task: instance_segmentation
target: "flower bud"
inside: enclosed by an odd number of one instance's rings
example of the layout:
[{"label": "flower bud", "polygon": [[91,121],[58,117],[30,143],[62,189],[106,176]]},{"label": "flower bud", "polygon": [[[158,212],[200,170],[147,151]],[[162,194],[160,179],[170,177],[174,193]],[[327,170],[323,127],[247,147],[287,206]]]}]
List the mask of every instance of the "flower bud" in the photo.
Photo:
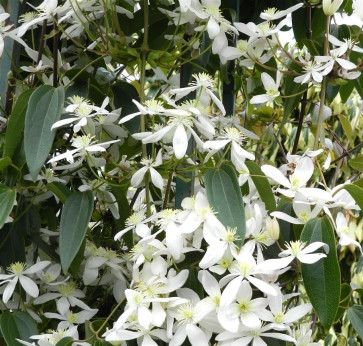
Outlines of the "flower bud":
[{"label": "flower bud", "polygon": [[266,229],[269,236],[275,241],[279,239],[279,235],[280,231],[279,224],[276,218],[275,217],[273,218],[268,217],[266,220]]},{"label": "flower bud", "polygon": [[324,14],[327,16],[332,16],[339,8],[343,1],[344,0],[323,0],[323,3],[322,3]]}]

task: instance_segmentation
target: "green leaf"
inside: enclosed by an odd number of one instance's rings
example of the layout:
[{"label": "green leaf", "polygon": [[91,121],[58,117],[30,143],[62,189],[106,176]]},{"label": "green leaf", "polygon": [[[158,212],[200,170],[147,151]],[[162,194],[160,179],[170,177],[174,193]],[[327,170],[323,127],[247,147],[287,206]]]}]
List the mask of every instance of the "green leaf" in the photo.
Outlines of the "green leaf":
[{"label": "green leaf", "polygon": [[4,156],[12,157],[16,149],[20,143],[23,137],[23,132],[26,112],[30,97],[34,91],[34,89],[29,89],[20,94],[13,109],[7,125],[5,137]]},{"label": "green leaf", "polygon": [[68,336],[69,337],[65,337],[58,341],[55,345],[56,346],[70,346],[72,345],[74,340],[73,338]]},{"label": "green leaf", "polygon": [[348,161],[348,163],[351,167],[360,171],[363,171],[363,154],[358,154],[356,157]]},{"label": "green leaf", "polygon": [[341,87],[339,92],[340,94],[342,103],[345,104],[352,93],[354,89],[354,85],[352,81],[347,81],[349,82],[342,86]]},{"label": "green leaf", "polygon": [[52,182],[54,183],[49,183],[46,185],[47,189],[51,191],[59,198],[62,203],[65,203],[67,199],[72,193],[65,185],[59,182]]},{"label": "green leaf", "polygon": [[326,216],[320,219],[315,218],[308,221],[305,225],[300,239],[308,244],[319,241],[326,243],[329,247],[329,254],[324,258],[313,264],[307,264],[301,263],[301,271],[307,294],[324,328],[328,330],[334,321],[338,308],[340,296],[340,270],[337,258],[334,233],[332,225],[328,217]]},{"label": "green leaf", "polygon": [[361,209],[362,211],[363,209],[363,188],[361,188],[353,184],[348,184],[344,186],[344,189],[347,190],[352,197],[356,202]]},{"label": "green leaf", "polygon": [[55,135],[56,131],[51,129],[51,127],[55,122],[59,120],[63,109],[64,101],[64,88],[61,86],[56,89],[47,85],[43,85],[38,88],[31,96],[26,114],[24,134],[24,140],[25,154],[27,163],[31,176],[35,181],[50,151]]},{"label": "green leaf", "polygon": [[359,335],[362,339],[363,337],[363,306],[352,306],[348,311],[348,317],[355,330]]},{"label": "green leaf", "polygon": [[242,246],[245,236],[246,229],[245,212],[241,192],[236,175],[233,168],[227,164],[218,169],[208,169],[205,175],[205,183],[208,201],[212,207],[217,213],[217,217],[225,227],[237,228],[236,236],[238,236],[237,246]]},{"label": "green leaf", "polygon": [[251,161],[246,161],[245,163],[251,175],[251,177],[262,200],[265,204],[267,210],[270,213],[276,210],[276,205],[274,195],[268,182],[267,178],[261,170],[259,166],[255,163]]},{"label": "green leaf", "polygon": [[17,346],[24,345],[15,340],[18,339],[29,342],[31,341],[30,336],[39,334],[36,323],[34,320],[27,312],[19,311],[12,312],[8,311],[1,312],[0,321],[0,326],[1,332],[6,342],[6,346]]},{"label": "green leaf", "polygon": [[351,125],[349,121],[344,115],[340,114],[338,116],[342,127],[348,139],[351,146],[352,147],[354,147],[353,131]]},{"label": "green leaf", "polygon": [[86,191],[84,192],[77,192],[72,194],[66,201],[62,211],[60,223],[60,235],[59,244],[61,261],[61,265],[64,272],[66,272],[77,254],[84,240],[93,209],[93,195],[91,191]]},{"label": "green leaf", "polygon": [[6,168],[13,163],[12,162],[11,157],[7,156],[1,159],[0,160],[0,170],[2,170]]},{"label": "green leaf", "polygon": [[0,185],[0,229],[2,228],[13,207],[15,200],[16,196],[16,192],[5,185],[1,184]]},{"label": "green leaf", "polygon": [[349,306],[350,298],[352,290],[349,284],[345,283],[344,282],[341,286],[340,291],[340,300],[339,305],[334,321],[337,322],[342,316],[346,310],[347,307]]}]

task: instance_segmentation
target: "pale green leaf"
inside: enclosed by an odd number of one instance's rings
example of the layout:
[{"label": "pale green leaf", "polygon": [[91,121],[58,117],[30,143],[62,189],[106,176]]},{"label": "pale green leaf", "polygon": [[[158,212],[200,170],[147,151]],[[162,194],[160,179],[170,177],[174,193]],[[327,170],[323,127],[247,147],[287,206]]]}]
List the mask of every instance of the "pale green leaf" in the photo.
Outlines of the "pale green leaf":
[{"label": "pale green leaf", "polygon": [[363,171],[363,154],[359,154],[354,158],[349,160],[348,162],[351,167],[360,171]]},{"label": "pale green leaf", "polygon": [[66,272],[77,254],[85,237],[86,233],[93,209],[93,195],[91,191],[86,191],[84,192],[77,192],[72,194],[66,201],[62,211],[60,225],[60,237],[59,242],[61,265],[64,272]]},{"label": "pale green leaf", "polygon": [[56,89],[47,85],[43,85],[36,89],[29,99],[29,103],[26,114],[24,134],[24,144],[26,161],[32,178],[35,180],[45,161],[46,160],[52,146],[56,131],[51,129],[52,125],[59,120],[63,109],[64,101],[64,88],[61,86]]},{"label": "pale green leaf", "polygon": [[320,219],[315,218],[308,221],[305,225],[300,239],[308,244],[319,241],[326,243],[329,247],[329,254],[324,258],[312,264],[307,264],[301,263],[301,267],[302,275],[307,294],[321,322],[325,329],[329,329],[333,322],[337,312],[340,296],[340,270],[336,252],[335,239],[333,228],[329,218],[326,216]]},{"label": "pale green leaf", "polygon": [[236,234],[238,237],[237,246],[241,246],[244,240],[246,231],[245,211],[241,192],[236,175],[233,168],[227,164],[218,169],[208,169],[205,176],[205,183],[208,201],[212,207],[217,213],[217,217],[222,223],[226,227],[236,228]]},{"label": "pale green leaf", "polygon": [[349,121],[343,114],[339,114],[338,116],[343,129],[345,134],[347,137],[351,147],[354,147],[354,143],[353,132],[351,125]]}]

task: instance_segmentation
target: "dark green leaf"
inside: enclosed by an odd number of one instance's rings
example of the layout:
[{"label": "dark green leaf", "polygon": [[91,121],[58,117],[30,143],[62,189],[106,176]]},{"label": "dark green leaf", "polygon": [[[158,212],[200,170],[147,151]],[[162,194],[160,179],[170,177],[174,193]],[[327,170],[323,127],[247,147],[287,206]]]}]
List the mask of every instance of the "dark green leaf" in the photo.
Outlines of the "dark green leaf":
[{"label": "dark green leaf", "polygon": [[363,338],[363,306],[352,306],[348,311],[348,317],[354,328],[361,338]]},{"label": "dark green leaf", "polygon": [[347,83],[342,86],[341,87],[339,92],[340,94],[342,103],[345,104],[353,91],[354,87],[354,85],[352,81],[348,81]]},{"label": "dark green leaf", "polygon": [[363,171],[363,154],[359,154],[354,158],[349,160],[348,162],[351,167],[360,171]]},{"label": "dark green leaf", "polygon": [[362,211],[363,209],[363,189],[355,185],[351,184],[348,184],[344,186],[344,189],[348,191],[349,193],[353,198],[361,209]]},{"label": "dark green leaf", "polygon": [[87,191],[83,192],[77,192],[72,194],[66,201],[62,211],[60,225],[60,236],[59,243],[61,262],[63,271],[66,272],[77,254],[84,240],[93,209],[93,195],[91,191]]},{"label": "dark green leaf", "polygon": [[0,229],[2,228],[13,207],[15,200],[16,196],[16,192],[5,185],[1,184],[0,185]]},{"label": "dark green leaf", "polygon": [[68,336],[69,337],[65,337],[58,341],[55,345],[56,346],[70,346],[72,345],[74,340],[73,338]]},{"label": "dark green leaf", "polygon": [[341,286],[340,291],[340,300],[338,309],[334,320],[335,322],[339,320],[342,316],[346,310],[347,307],[349,306],[350,298],[352,290],[349,284],[345,283],[344,282]]},{"label": "dark green leaf", "polygon": [[10,117],[8,122],[5,137],[4,156],[12,157],[16,149],[20,143],[23,137],[23,132],[26,112],[30,97],[35,89],[29,89],[20,94],[13,109]]},{"label": "dark green leaf", "polygon": [[12,224],[6,224],[3,228],[0,233],[0,241],[1,245],[0,252],[0,264],[3,268],[7,268],[11,264],[17,262],[25,262],[26,259],[25,254],[25,248],[24,237],[18,229],[12,229]]},{"label": "dark green leaf", "polygon": [[234,228],[237,230],[236,234],[238,237],[237,246],[242,246],[245,237],[246,227],[244,206],[241,192],[236,175],[233,168],[227,164],[218,169],[208,169],[205,175],[205,183],[208,200],[213,209],[217,212],[217,218],[221,221],[224,226]]},{"label": "dark green leaf", "polygon": [[65,185],[59,182],[52,182],[54,183],[49,183],[46,185],[47,189],[53,192],[59,199],[62,203],[65,203],[67,199],[72,193]]},{"label": "dark green leaf", "polygon": [[20,311],[11,312],[9,311],[2,311],[0,318],[0,326],[1,332],[6,342],[6,346],[17,346],[24,345],[15,340],[18,339],[30,342],[30,336],[37,335],[38,331],[35,320],[26,312]]},{"label": "dark green leaf", "polygon": [[1,159],[0,160],[0,170],[2,170],[6,168],[13,163],[12,162],[11,157],[7,156]]},{"label": "dark green leaf", "polygon": [[[114,94],[114,103],[116,108],[121,108],[121,116],[123,117],[129,114],[139,111],[135,104],[131,101],[134,99],[138,101],[139,99],[139,95],[137,91],[134,86],[128,83],[124,82],[119,82],[110,88]],[[134,118],[123,125],[132,133],[139,132],[140,122],[139,116]]]},{"label": "dark green leaf", "polygon": [[307,294],[324,328],[328,330],[334,321],[338,307],[340,295],[340,270],[336,252],[334,231],[329,218],[326,216],[320,219],[315,218],[308,221],[305,225],[300,239],[308,244],[319,241],[323,242],[329,246],[329,254],[324,258],[312,264],[307,264],[301,263],[301,271]]},{"label": "dark green leaf", "polygon": [[56,131],[51,129],[52,125],[59,120],[63,109],[64,101],[64,88],[62,87],[54,88],[47,85],[43,85],[38,88],[31,96],[26,114],[24,134],[25,154],[28,167],[33,180],[36,180],[37,176],[43,165],[50,151],[55,135]]},{"label": "dark green leaf", "polygon": [[261,170],[259,166],[255,163],[251,161],[246,161],[245,163],[248,169],[249,169],[250,175],[262,200],[265,204],[267,211],[270,213],[276,210],[276,205],[274,195],[268,182],[267,178]]}]

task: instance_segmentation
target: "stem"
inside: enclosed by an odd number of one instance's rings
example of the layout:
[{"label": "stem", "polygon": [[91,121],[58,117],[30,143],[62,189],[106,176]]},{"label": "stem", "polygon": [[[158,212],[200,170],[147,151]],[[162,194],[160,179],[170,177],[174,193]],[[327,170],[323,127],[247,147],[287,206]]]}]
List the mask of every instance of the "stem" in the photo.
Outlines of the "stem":
[{"label": "stem", "polygon": [[[320,130],[322,126],[323,120],[323,113],[325,102],[326,94],[327,80],[327,76],[324,76],[321,88],[319,113],[315,138],[313,150],[317,150],[319,144]],[[326,19],[325,35],[324,48],[324,56],[328,56],[329,42],[328,38],[330,27],[330,16],[327,16]]]},{"label": "stem", "polygon": [[[297,130],[293,147],[292,152],[292,154],[295,154],[298,148],[299,141],[303,124],[303,120],[305,116],[307,101],[308,103],[307,96],[307,90],[305,90],[304,93],[303,97],[301,100],[301,110],[299,116],[299,120]],[[306,9],[306,37],[311,40],[312,36],[311,23],[311,8],[309,5]]]},{"label": "stem", "polygon": [[339,161],[345,157],[349,155],[357,149],[363,146],[363,142],[360,143],[356,145],[356,146],[349,150],[344,152],[342,155],[332,161],[331,164],[333,164]]},{"label": "stem", "polygon": [[57,14],[55,14],[53,26],[53,30],[57,33],[53,36],[53,61],[54,59],[53,66],[53,87],[56,88],[58,83],[57,73],[58,71],[58,35],[57,18]]},{"label": "stem", "polygon": [[[141,63],[140,86],[140,102],[142,105],[145,101],[145,90],[146,74],[145,76],[146,70],[146,60],[149,48],[148,43],[149,18],[148,0],[143,0],[144,12],[144,33],[143,42],[141,46]],[[147,217],[151,216],[150,190],[149,188],[150,178],[149,174],[145,174],[144,178],[145,188],[145,195],[147,210]],[[144,114],[141,114],[140,122],[140,126],[141,132],[146,132],[146,119]],[[142,157],[145,158],[147,157],[147,151],[146,144],[142,143]]]},{"label": "stem", "polygon": [[169,176],[165,192],[164,200],[163,205],[163,209],[166,209],[167,207],[169,197],[171,186],[173,176],[173,172],[172,171],[169,175]]}]

